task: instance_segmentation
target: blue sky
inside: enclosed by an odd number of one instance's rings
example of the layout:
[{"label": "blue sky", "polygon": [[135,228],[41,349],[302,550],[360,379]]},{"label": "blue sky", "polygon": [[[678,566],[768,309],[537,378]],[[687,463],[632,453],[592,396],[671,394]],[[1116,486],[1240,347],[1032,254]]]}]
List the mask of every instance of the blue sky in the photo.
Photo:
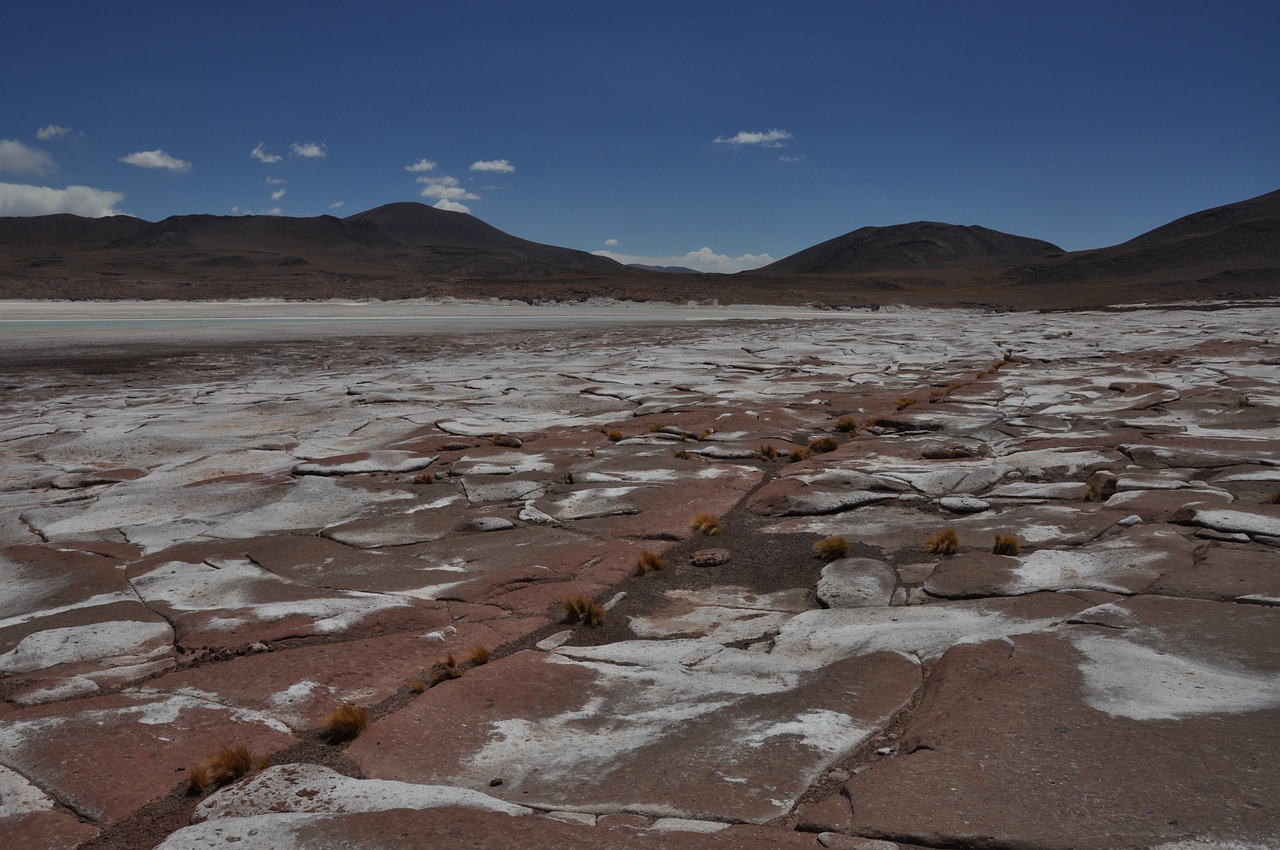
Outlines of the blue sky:
[{"label": "blue sky", "polygon": [[522,238],[636,259],[729,272],[776,259],[862,226],[929,220],[981,225],[1078,249],[1118,243],[1184,214],[1280,189],[1280,2],[696,2],[314,2],[82,2],[17,0],[5,13],[0,66],[0,215],[126,213],[154,221],[175,213],[347,215],[390,202],[412,200],[459,208]]}]

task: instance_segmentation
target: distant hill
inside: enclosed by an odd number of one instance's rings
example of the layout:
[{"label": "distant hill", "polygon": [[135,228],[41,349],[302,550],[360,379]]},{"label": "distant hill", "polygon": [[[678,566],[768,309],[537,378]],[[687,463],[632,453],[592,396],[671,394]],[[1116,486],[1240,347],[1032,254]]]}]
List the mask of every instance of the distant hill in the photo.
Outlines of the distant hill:
[{"label": "distant hill", "polygon": [[629,263],[627,267],[647,271],[677,274],[701,274],[703,273],[691,268],[678,266],[669,266],[651,265],[636,263]]},{"label": "distant hill", "polygon": [[619,263],[586,252],[536,243],[507,234],[467,214],[437,210],[419,203],[394,203],[341,219],[327,215],[315,217],[189,215],[170,217],[155,223],[123,216],[93,219],[69,215],[0,218],[0,277],[146,276],[201,279],[210,277],[316,275],[350,279],[400,279],[436,275],[482,277],[598,274],[624,269]]},{"label": "distant hill", "polygon": [[1062,253],[1062,249],[1048,242],[1004,233],[977,226],[963,226],[923,221],[884,227],[864,227],[788,256],[758,270],[763,273],[819,274],[840,274],[912,271],[970,265],[986,265],[1010,260]]},{"label": "distant hill", "polygon": [[1250,199],[1194,213],[1142,234],[1122,244],[1106,248],[1075,252],[1016,267],[1002,274],[1001,279],[1027,285],[1074,282],[1141,282],[1154,287],[1197,282],[1212,286],[1280,281],[1280,190]]}]

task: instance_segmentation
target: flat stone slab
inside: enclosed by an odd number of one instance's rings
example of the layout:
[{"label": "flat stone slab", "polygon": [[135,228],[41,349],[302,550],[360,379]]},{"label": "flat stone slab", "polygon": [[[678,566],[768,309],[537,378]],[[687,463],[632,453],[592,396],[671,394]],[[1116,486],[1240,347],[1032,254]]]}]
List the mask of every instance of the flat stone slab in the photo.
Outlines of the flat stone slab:
[{"label": "flat stone slab", "polygon": [[101,823],[115,822],[185,781],[185,771],[213,754],[223,745],[244,744],[254,754],[265,755],[298,742],[283,724],[251,710],[230,708],[210,701],[175,695],[121,694],[79,700],[70,706],[54,704],[16,710],[0,717],[0,760],[82,814]]},{"label": "flat stone slab", "polygon": [[[845,785],[853,803],[854,831],[930,846],[961,846],[974,843],[1045,848],[1179,846],[1191,836],[1196,846],[1264,846],[1274,835],[1280,766],[1260,755],[1280,745],[1280,691],[1254,651],[1239,662],[1220,653],[1234,638],[1203,645],[1190,633],[1197,628],[1218,630],[1235,618],[1230,605],[1185,601],[1174,616],[1191,628],[1180,629],[1177,653],[1153,632],[1135,642],[1127,631],[1146,618],[1122,605],[1112,627],[1070,626],[1059,634],[1035,634],[953,647],[934,670],[929,691],[907,726],[900,751],[870,765]],[[1241,637],[1260,627],[1269,633],[1280,616],[1278,611],[1262,623],[1230,630]],[[1151,782],[1149,777],[1196,777],[1194,782]]]},{"label": "flat stone slab", "polygon": [[864,558],[843,558],[827,564],[823,569],[817,588],[817,598],[826,608],[849,608],[887,606],[891,601],[897,580],[896,572],[886,562]]},{"label": "flat stone slab", "polygon": [[358,452],[311,460],[297,465],[293,470],[296,475],[316,475],[391,474],[405,474],[425,469],[437,460],[437,456],[422,456],[411,452],[388,450]]},{"label": "flat stone slab", "polygon": [[1255,536],[1280,537],[1280,507],[1267,511],[1260,508],[1255,511],[1249,511],[1218,509],[1190,509],[1173,515],[1172,520],[1176,522],[1184,522],[1224,532],[1237,532]]},{"label": "flat stone slab", "polygon": [[[371,726],[347,751],[368,775],[379,778],[461,785],[525,804],[605,814],[624,811],[662,816],[762,822],[786,813],[812,781],[835,760],[853,749],[908,701],[920,682],[919,666],[897,653],[883,653],[838,662],[805,675],[779,673],[764,679],[727,659],[713,671],[698,663],[722,648],[709,641],[700,649],[685,642],[640,642],[624,655],[561,648],[555,656],[527,651],[468,672],[464,677],[433,689],[407,708]],[[429,750],[412,745],[423,728],[450,727],[452,732]],[[517,696],[508,686],[513,676],[525,683]]]}]

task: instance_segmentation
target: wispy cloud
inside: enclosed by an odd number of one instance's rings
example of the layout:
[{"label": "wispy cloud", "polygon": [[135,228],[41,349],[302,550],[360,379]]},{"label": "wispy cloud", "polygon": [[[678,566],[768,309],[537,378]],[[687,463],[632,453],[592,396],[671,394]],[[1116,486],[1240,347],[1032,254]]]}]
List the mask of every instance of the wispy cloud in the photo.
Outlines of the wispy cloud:
[{"label": "wispy cloud", "polygon": [[28,146],[17,140],[11,139],[0,139],[0,172],[43,176],[57,169],[57,164],[49,154],[44,151]]},{"label": "wispy cloud", "polygon": [[292,155],[305,158],[324,158],[327,154],[327,149],[325,145],[318,143],[306,142],[304,143],[293,143],[290,147],[290,151]]},{"label": "wispy cloud", "polygon": [[616,239],[610,238],[605,240],[604,245],[608,247],[615,247],[620,246],[621,243]]},{"label": "wispy cloud", "polygon": [[457,178],[450,176],[443,176],[439,177],[417,177],[417,182],[425,185],[420,193],[421,197],[452,201],[471,200],[478,200],[478,196],[461,187]]},{"label": "wispy cloud", "polygon": [[282,185],[287,182],[284,178],[270,177],[266,177],[262,182],[267,185]]},{"label": "wispy cloud", "polygon": [[338,209],[343,207],[345,202],[343,201],[336,201],[328,204],[328,209]]},{"label": "wispy cloud", "polygon": [[438,165],[437,162],[428,160],[424,158],[412,164],[404,167],[406,171],[417,173],[427,172],[435,170]]},{"label": "wispy cloud", "polygon": [[271,199],[274,201],[278,201],[283,198],[287,190],[282,188],[271,193]]},{"label": "wispy cloud", "polygon": [[69,132],[69,128],[62,127],[52,123],[37,130],[36,135],[37,139],[41,141],[48,141],[63,136]]},{"label": "wispy cloud", "polygon": [[512,173],[517,169],[505,159],[497,159],[499,160],[482,161],[478,161],[471,164],[470,171],[485,172]]},{"label": "wispy cloud", "polygon": [[68,213],[88,217],[100,217],[120,214],[115,206],[126,197],[123,193],[95,189],[87,186],[73,185],[61,189],[23,184],[0,183],[0,216],[24,216]]},{"label": "wispy cloud", "polygon": [[742,131],[731,137],[718,136],[714,141],[718,144],[726,144],[735,146],[754,145],[759,145],[766,148],[778,148],[785,147],[785,141],[791,139],[792,135],[789,131],[780,129],[773,129],[766,131]]},{"label": "wispy cloud", "polygon": [[266,152],[264,143],[260,143],[249,154],[250,158],[268,164],[274,164],[282,161],[282,156]]},{"label": "wispy cloud", "polygon": [[783,162],[792,163],[803,161],[807,156],[803,154],[793,156],[779,155],[778,160]]},{"label": "wispy cloud", "polygon": [[440,200],[433,204],[433,208],[448,211],[463,213],[471,213],[470,208],[465,205],[450,199],[445,198]]},{"label": "wispy cloud", "polygon": [[119,162],[149,169],[160,169],[178,172],[190,171],[192,163],[174,157],[159,149],[151,151],[145,151],[133,153],[120,158]]},{"label": "wispy cloud", "polygon": [[767,254],[745,254],[735,257],[717,253],[708,247],[701,248],[681,256],[648,257],[623,254],[606,250],[596,250],[593,254],[610,258],[620,263],[656,266],[673,266],[690,268],[700,272],[719,273],[730,273],[757,268],[772,263],[776,259]]}]

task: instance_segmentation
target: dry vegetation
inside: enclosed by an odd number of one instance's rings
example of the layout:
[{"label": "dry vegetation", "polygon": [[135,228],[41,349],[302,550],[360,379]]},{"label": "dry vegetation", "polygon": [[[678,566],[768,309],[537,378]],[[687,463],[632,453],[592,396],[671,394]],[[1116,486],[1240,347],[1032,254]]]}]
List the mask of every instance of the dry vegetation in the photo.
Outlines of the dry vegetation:
[{"label": "dry vegetation", "polygon": [[580,596],[568,596],[562,603],[565,613],[564,623],[572,624],[580,622],[588,626],[598,626],[604,621],[606,613],[605,609],[593,600]]},{"label": "dry vegetation", "polygon": [[321,736],[329,743],[336,744],[352,740],[360,734],[368,724],[370,718],[367,709],[347,704],[342,706],[327,717],[323,726]]},{"label": "dry vegetation", "polygon": [[813,547],[815,555],[824,561],[830,562],[848,556],[850,549],[850,545],[844,537],[836,535],[827,537],[815,543]]},{"label": "dry vegetation", "polygon": [[957,534],[953,529],[948,528],[940,531],[928,538],[923,545],[924,550],[932,554],[953,555],[959,550],[959,542]]},{"label": "dry vegetation", "polygon": [[720,524],[717,516],[703,513],[698,513],[691,521],[690,526],[693,531],[709,536],[717,535],[720,530]]},{"label": "dry vegetation", "polygon": [[210,789],[216,789],[235,781],[253,771],[265,768],[268,761],[262,757],[255,759],[245,745],[223,745],[218,751],[203,762],[188,771],[188,793],[198,794]]},{"label": "dry vegetation", "polygon": [[1020,551],[1020,542],[1016,536],[1008,534],[999,533],[995,535],[995,540],[993,550],[993,554],[1011,556],[1018,555]]},{"label": "dry vegetation", "polygon": [[488,648],[482,645],[476,645],[468,652],[467,661],[474,666],[480,666],[486,664],[491,658],[491,654]]},{"label": "dry vegetation", "polygon": [[815,439],[810,442],[808,446],[809,451],[814,454],[819,454],[832,452],[839,448],[839,442],[830,436]]},{"label": "dry vegetation", "polygon": [[638,554],[635,574],[638,576],[643,576],[653,572],[662,570],[666,565],[665,561],[656,554],[648,550],[643,550]]},{"label": "dry vegetation", "polygon": [[429,685],[433,687],[447,681],[462,677],[463,671],[452,653],[446,656],[437,658],[432,667],[429,676]]}]

